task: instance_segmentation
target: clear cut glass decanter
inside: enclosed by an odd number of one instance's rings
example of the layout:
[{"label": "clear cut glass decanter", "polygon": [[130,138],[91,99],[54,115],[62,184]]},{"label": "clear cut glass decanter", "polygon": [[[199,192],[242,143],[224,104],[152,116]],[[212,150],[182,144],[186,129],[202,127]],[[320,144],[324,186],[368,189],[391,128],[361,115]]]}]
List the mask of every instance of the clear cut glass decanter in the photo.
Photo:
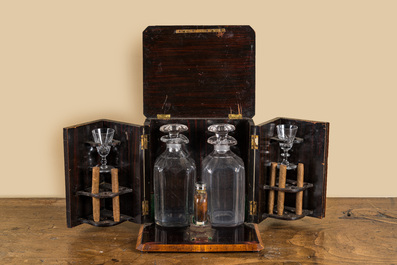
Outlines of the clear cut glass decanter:
[{"label": "clear cut glass decanter", "polygon": [[179,132],[187,131],[188,127],[181,124],[168,124],[160,127],[160,131],[170,134],[161,137],[161,141],[165,142],[167,146],[165,151],[159,156],[155,162],[154,171],[154,190],[155,224],[166,227],[179,227],[188,226],[193,207],[193,184],[196,177],[196,167],[194,162],[181,145],[186,144],[190,141],[186,137]]},{"label": "clear cut glass decanter", "polygon": [[245,200],[245,172],[243,160],[230,150],[230,146],[237,144],[237,140],[227,134],[236,128],[230,124],[217,124],[209,127],[208,130],[216,134],[208,139],[208,143],[214,145],[214,151],[203,160],[202,173],[203,182],[207,183],[208,202],[208,214],[212,226],[219,227],[227,227],[238,226],[244,222]]}]

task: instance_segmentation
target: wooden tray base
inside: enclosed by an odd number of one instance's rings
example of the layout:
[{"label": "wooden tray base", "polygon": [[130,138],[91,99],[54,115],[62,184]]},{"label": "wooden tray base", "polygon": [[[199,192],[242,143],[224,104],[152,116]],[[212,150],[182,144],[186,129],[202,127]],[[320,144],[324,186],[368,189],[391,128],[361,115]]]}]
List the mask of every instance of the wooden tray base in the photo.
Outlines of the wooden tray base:
[{"label": "wooden tray base", "polygon": [[145,252],[228,252],[251,251],[261,251],[264,247],[260,235],[257,224],[244,224],[237,227],[229,228],[214,228],[209,226],[203,227],[190,226],[185,228],[164,228],[153,224],[145,224],[141,225],[139,232],[136,249]]}]

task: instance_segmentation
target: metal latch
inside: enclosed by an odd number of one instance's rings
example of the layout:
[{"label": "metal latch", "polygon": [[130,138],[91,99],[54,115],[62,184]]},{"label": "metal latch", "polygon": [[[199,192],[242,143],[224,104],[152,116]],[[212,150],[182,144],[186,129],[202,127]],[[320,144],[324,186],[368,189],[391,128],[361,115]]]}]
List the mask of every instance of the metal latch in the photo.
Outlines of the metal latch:
[{"label": "metal latch", "polygon": [[143,150],[148,149],[148,136],[147,134],[143,134],[142,136],[141,134],[141,149]]},{"label": "metal latch", "polygon": [[242,114],[228,114],[228,118],[231,119],[242,119]]},{"label": "metal latch", "polygon": [[166,120],[167,120],[171,119],[171,114],[157,114],[157,119]]},{"label": "metal latch", "polygon": [[257,202],[255,201],[250,201],[249,204],[249,215],[256,215],[257,213]]},{"label": "metal latch", "polygon": [[147,200],[143,200],[145,201],[142,201],[142,215],[144,216],[149,214],[149,202]]},{"label": "metal latch", "polygon": [[251,135],[251,149],[256,149],[254,150],[258,149],[259,144],[258,141],[258,135]]}]

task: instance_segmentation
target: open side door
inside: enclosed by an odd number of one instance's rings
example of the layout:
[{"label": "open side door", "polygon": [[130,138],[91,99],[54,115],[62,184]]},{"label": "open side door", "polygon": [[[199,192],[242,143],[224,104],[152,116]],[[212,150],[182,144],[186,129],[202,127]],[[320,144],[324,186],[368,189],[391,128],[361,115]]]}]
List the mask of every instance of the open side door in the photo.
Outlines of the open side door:
[{"label": "open side door", "polygon": [[[260,222],[268,217],[289,220],[295,220],[307,216],[321,218],[325,216],[326,200],[326,190],[328,158],[329,128],[329,123],[285,118],[276,118],[257,126],[259,141],[259,162],[257,167],[259,176],[257,180],[258,194],[258,210],[257,221]],[[276,170],[276,187],[270,185],[271,162],[275,162],[279,163],[282,159],[276,128],[280,124],[286,124],[297,125],[298,129],[295,141],[290,153],[289,161],[296,164],[301,163],[304,165],[304,188],[298,189],[296,185],[297,170],[287,170],[287,182],[285,191],[284,212],[281,216],[270,212],[270,207],[268,204],[269,193],[273,190],[275,205],[277,202],[277,198],[279,191],[277,188],[279,170]],[[296,195],[299,189],[303,194],[303,213],[298,216],[295,212]]]},{"label": "open side door", "polygon": [[[125,221],[130,221],[138,223],[143,223],[148,213],[149,202],[145,203],[147,199],[145,188],[145,180],[143,162],[145,155],[144,143],[142,135],[144,134],[144,126],[135,125],[107,120],[98,120],[93,122],[72,126],[64,129],[65,176],[66,184],[66,195],[67,223],[68,227],[73,227],[83,223],[88,223],[95,226],[109,226],[116,225]],[[108,164],[118,168],[119,189],[119,193],[113,194],[111,188],[111,178],[110,173],[100,173],[100,185],[99,192],[95,194],[91,194],[92,180],[92,168],[100,163],[100,158],[94,145],[91,131],[96,128],[113,128],[115,132],[113,144],[109,155],[107,156]],[[115,195],[119,196],[120,206],[120,221],[114,222],[112,214],[112,201]],[[93,198],[100,198],[100,222],[94,222],[93,217]]]}]

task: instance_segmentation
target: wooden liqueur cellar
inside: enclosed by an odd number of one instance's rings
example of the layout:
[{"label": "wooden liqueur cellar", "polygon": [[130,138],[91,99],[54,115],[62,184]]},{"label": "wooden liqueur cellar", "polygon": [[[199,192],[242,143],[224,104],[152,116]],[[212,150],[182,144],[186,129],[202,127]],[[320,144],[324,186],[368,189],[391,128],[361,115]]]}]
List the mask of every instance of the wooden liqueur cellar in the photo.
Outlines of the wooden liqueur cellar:
[{"label": "wooden liqueur cellar", "polygon": [[[267,218],[294,220],[307,216],[321,218],[325,216],[329,123],[285,118],[277,118],[255,126],[252,119],[255,114],[255,33],[250,26],[150,26],[143,32],[143,77],[144,113],[146,120],[143,125],[130,124],[108,120],[100,120],[64,128],[65,175],[66,180],[67,224],[69,228],[85,223],[97,226],[110,226],[129,221],[142,224],[136,248],[141,251],[194,252],[258,251],[267,243],[262,242],[256,225]],[[204,158],[214,147],[206,142],[212,134],[206,129],[211,125],[219,123],[233,124],[236,129],[231,134],[238,142],[231,150],[243,159],[245,170],[245,224],[235,227],[213,227],[197,228],[193,225],[183,228],[165,228],[154,224],[153,168],[155,160],[165,150],[165,144],[159,140],[163,134],[158,129],[169,122],[187,125],[188,131],[183,133],[190,141],[186,148],[196,164],[198,181],[201,177],[200,170]],[[100,174],[99,181],[93,182],[100,159],[90,131],[97,128],[111,128],[115,130],[111,150],[107,158],[108,164],[117,167],[117,172],[105,172]],[[286,170],[284,166],[276,166],[282,157],[275,127],[280,124],[298,125],[298,129],[288,160],[299,165],[297,169]],[[112,181],[118,172],[118,188]]]}]

